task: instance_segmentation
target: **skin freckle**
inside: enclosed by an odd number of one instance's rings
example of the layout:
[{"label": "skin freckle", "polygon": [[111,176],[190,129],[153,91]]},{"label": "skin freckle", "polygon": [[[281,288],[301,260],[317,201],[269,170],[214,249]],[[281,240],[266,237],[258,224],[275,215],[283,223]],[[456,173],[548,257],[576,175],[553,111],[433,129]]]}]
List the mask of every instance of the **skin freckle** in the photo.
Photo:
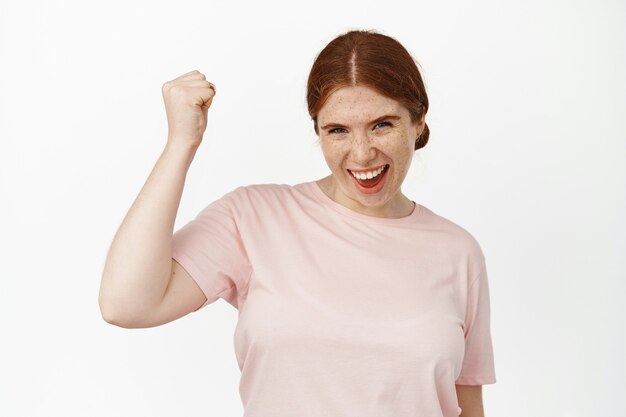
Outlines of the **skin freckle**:
[{"label": "skin freckle", "polygon": [[[401,191],[401,185],[408,172],[413,158],[415,141],[420,132],[417,125],[411,122],[408,110],[398,102],[368,87],[362,86],[343,87],[331,94],[318,113],[318,122],[321,127],[329,123],[337,123],[346,126],[339,131],[332,128],[320,130],[319,134],[322,151],[332,174],[321,182],[337,202],[359,210],[391,213],[395,210],[405,210],[413,204]],[[354,177],[347,171],[351,169],[362,170],[389,164],[385,179],[385,184],[379,193],[366,195],[360,192],[354,182]],[[372,120],[378,119],[384,115],[396,115],[401,118],[381,125],[381,120],[371,125]]]}]

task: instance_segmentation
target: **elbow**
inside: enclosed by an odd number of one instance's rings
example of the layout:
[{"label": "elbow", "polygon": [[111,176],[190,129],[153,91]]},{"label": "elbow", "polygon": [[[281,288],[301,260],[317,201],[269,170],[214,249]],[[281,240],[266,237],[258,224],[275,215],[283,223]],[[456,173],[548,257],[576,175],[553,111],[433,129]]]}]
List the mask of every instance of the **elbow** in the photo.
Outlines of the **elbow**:
[{"label": "elbow", "polygon": [[142,328],[143,327],[131,321],[123,319],[121,316],[109,310],[101,308],[101,315],[104,321],[107,323],[121,328],[128,329]]},{"label": "elbow", "polygon": [[115,326],[127,329],[145,328],[155,326],[151,321],[151,309],[144,306],[140,303],[134,302],[130,302],[123,297],[113,297],[108,294],[106,290],[101,289],[98,298],[99,309],[102,318],[105,322]]},{"label": "elbow", "polygon": [[99,300],[99,306],[102,319],[107,323],[120,327],[125,327],[111,307],[103,303],[102,300]]},{"label": "elbow", "polygon": [[106,323],[114,325],[118,327],[125,328],[129,328],[128,324],[124,321],[119,313],[111,304],[105,300],[101,293],[99,296],[98,301],[100,313],[102,318]]},{"label": "elbow", "polygon": [[124,328],[128,328],[128,325],[124,319],[124,315],[120,313],[120,309],[114,301],[114,297],[112,297],[112,292],[108,290],[108,287],[101,285],[98,296],[98,303],[101,316],[104,321],[109,324]]},{"label": "elbow", "polygon": [[110,291],[107,291],[106,281],[107,281],[103,275],[98,295],[98,304],[100,312],[102,318],[105,322],[110,324],[119,325],[114,311],[110,295],[109,297]]},{"label": "elbow", "polygon": [[154,325],[147,321],[145,315],[133,315],[128,312],[124,313],[118,308],[114,308],[108,304],[104,303],[101,300],[99,303],[101,316],[105,322],[124,329],[141,329],[151,327]]}]

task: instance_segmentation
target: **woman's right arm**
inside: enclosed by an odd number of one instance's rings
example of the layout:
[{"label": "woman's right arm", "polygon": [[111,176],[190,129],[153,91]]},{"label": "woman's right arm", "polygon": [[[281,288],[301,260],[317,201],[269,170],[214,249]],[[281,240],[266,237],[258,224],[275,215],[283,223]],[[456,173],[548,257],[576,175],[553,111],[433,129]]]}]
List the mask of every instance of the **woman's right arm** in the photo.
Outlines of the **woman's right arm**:
[{"label": "woman's right arm", "polygon": [[106,258],[98,300],[102,316],[109,323],[128,328],[152,327],[172,320],[193,311],[207,299],[201,290],[177,262],[171,258],[171,244],[174,225],[184,186],[186,175],[201,141],[206,125],[206,116],[215,92],[214,86],[205,79],[204,75],[195,70],[164,84],[163,93],[168,119],[168,141],[148,178],[115,234]]}]

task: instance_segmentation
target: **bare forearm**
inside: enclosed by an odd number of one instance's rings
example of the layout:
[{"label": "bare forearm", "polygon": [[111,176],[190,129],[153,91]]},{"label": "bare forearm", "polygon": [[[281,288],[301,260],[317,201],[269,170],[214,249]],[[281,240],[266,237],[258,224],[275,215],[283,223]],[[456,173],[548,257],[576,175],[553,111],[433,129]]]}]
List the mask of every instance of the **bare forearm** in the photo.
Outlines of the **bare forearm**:
[{"label": "bare forearm", "polygon": [[459,407],[461,407],[462,411],[459,417],[485,417],[483,408],[482,389],[482,385],[455,385]]},{"label": "bare forearm", "polygon": [[108,252],[102,277],[99,298],[100,309],[105,320],[112,322],[127,320],[146,314],[160,302],[167,286],[171,271],[171,242],[175,220],[184,187],[185,178],[197,148],[169,144],[178,142],[168,140],[168,144],[162,152],[145,183],[115,234]]}]

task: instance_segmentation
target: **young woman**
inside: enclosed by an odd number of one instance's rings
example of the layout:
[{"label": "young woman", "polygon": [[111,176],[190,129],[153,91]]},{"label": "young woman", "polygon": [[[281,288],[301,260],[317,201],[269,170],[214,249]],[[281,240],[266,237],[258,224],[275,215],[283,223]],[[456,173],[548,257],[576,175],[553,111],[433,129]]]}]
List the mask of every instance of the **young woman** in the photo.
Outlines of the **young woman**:
[{"label": "young woman", "polygon": [[375,31],[350,31],[334,39],[317,55],[307,83],[308,110],[331,174],[323,178],[295,185],[263,184],[240,186],[210,204],[174,234],[173,227],[187,171],[205,132],[207,111],[215,94],[215,86],[196,70],[163,84],[169,130],[167,146],[117,233],[107,258],[98,301],[105,321],[126,328],[152,327],[170,322],[222,298],[239,310],[234,338],[236,355],[241,372],[240,392],[246,416],[299,417],[484,416],[481,385],[495,383],[487,271],[481,247],[469,232],[406,196],[400,191],[415,152],[426,145],[430,133],[425,121],[429,101],[415,60],[398,41]]}]

